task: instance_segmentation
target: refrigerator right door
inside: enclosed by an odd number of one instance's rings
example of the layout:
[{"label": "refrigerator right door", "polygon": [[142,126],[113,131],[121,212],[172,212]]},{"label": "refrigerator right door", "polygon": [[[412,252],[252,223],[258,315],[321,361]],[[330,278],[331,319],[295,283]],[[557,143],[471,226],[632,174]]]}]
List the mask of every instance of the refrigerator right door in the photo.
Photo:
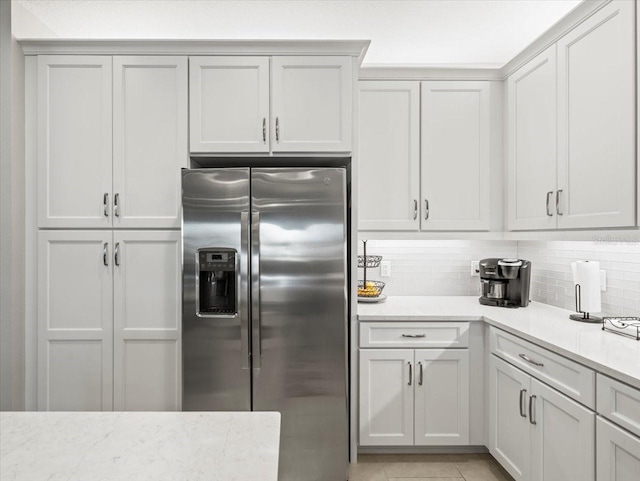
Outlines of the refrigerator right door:
[{"label": "refrigerator right door", "polygon": [[295,168],[252,169],[252,301],[253,409],[257,411],[280,411],[282,416],[279,473],[279,481],[321,481],[346,479],[348,462],[347,369],[347,324],[346,171],[339,168],[305,169]]}]

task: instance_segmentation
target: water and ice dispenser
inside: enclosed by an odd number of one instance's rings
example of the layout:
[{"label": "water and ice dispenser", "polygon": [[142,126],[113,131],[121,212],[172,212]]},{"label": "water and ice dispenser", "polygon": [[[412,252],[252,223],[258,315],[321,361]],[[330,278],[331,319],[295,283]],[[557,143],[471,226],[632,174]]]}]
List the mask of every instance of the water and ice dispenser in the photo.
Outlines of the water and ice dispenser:
[{"label": "water and ice dispenser", "polygon": [[223,248],[207,248],[198,250],[198,284],[196,288],[198,292],[198,316],[225,316],[234,315],[238,313],[237,298],[237,272],[238,266],[236,250]]}]

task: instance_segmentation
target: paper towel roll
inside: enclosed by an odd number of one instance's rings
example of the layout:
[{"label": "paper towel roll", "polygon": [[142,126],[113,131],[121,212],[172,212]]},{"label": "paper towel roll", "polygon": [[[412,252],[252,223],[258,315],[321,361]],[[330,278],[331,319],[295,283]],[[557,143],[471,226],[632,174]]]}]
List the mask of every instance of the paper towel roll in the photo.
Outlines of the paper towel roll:
[{"label": "paper towel roll", "polygon": [[592,313],[601,312],[600,270],[599,263],[594,261],[576,261],[571,264],[573,276],[574,285],[580,285],[579,294],[580,303],[577,307],[580,312],[585,312]]}]

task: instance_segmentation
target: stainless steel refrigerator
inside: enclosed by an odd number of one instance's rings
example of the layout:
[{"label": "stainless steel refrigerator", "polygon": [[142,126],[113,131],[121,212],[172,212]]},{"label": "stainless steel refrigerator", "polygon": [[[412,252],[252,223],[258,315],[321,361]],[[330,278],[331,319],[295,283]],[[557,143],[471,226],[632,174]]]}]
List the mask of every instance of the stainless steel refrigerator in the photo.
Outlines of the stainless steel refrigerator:
[{"label": "stainless steel refrigerator", "polygon": [[280,481],[319,481],[346,480],[348,463],[347,335],[347,219],[346,170],[342,168],[211,168],[182,171],[183,237],[183,409],[187,411],[278,411],[282,414],[279,473]]}]

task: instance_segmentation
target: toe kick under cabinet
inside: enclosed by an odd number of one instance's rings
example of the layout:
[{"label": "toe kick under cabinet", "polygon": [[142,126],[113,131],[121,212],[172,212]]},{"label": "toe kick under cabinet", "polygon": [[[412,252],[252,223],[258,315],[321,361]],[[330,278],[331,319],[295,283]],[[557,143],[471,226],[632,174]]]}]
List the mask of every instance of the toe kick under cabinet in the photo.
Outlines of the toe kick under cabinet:
[{"label": "toe kick under cabinet", "polygon": [[469,322],[361,322],[360,326],[359,377],[360,381],[359,442],[361,446],[394,446],[469,445]]}]

